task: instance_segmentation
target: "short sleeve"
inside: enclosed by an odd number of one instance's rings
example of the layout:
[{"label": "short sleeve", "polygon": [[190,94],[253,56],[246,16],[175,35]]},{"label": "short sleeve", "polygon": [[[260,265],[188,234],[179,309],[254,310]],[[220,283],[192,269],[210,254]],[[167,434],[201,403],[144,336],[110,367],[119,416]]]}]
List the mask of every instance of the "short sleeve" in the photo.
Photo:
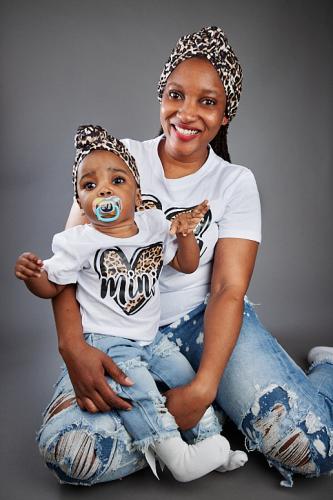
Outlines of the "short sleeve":
[{"label": "short sleeve", "polygon": [[252,240],[259,242],[261,241],[261,211],[259,194],[254,176],[250,170],[247,169],[240,174],[231,187],[228,196],[224,212],[221,218],[218,222],[218,238],[240,238]]},{"label": "short sleeve", "polygon": [[77,281],[78,273],[81,267],[76,245],[71,240],[69,230],[55,235],[53,239],[52,246],[53,255],[50,259],[44,260],[44,268],[48,275],[48,279],[57,284],[64,285],[78,282]]}]

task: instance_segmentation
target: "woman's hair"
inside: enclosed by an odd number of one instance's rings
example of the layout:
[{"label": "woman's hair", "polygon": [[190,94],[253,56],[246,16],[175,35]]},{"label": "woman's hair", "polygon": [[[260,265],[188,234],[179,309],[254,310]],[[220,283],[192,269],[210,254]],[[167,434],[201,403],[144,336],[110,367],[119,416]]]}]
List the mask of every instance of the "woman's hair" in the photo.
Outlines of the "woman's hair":
[{"label": "woman's hair", "polygon": [[[229,123],[221,126],[218,133],[210,143],[210,145],[215,153],[216,154],[227,162],[231,163],[230,155],[229,153],[227,141],[227,135]],[[158,135],[162,135],[164,132],[161,126]]]},{"label": "woman's hair", "polygon": [[229,124],[226,124],[221,126],[218,133],[210,143],[211,146],[214,152],[223,159],[228,162],[231,163],[230,155],[229,153],[227,141],[227,136]]}]

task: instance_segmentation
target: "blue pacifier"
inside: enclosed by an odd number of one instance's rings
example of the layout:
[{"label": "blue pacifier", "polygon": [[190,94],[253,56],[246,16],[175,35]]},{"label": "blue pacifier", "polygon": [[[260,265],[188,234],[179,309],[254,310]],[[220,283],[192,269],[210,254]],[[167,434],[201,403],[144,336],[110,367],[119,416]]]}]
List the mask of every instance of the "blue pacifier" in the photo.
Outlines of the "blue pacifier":
[{"label": "blue pacifier", "polygon": [[98,220],[104,222],[112,222],[118,219],[121,212],[121,199],[117,196],[110,196],[112,197],[104,198],[100,197],[96,198],[93,202],[93,210]]}]

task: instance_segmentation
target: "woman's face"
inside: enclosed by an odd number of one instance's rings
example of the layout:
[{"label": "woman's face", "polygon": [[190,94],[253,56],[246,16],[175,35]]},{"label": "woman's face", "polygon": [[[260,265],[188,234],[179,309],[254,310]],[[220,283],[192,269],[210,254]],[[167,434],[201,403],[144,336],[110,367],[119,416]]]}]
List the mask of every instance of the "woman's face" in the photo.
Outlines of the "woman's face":
[{"label": "woman's face", "polygon": [[184,61],[178,65],[169,77],[163,94],[160,111],[161,124],[166,138],[165,149],[175,159],[197,160],[201,157],[205,159],[207,155],[207,145],[217,134],[221,126],[228,123],[228,119],[224,116],[226,105],[226,97],[223,85],[217,72],[210,62],[206,59],[198,58],[193,58]]}]

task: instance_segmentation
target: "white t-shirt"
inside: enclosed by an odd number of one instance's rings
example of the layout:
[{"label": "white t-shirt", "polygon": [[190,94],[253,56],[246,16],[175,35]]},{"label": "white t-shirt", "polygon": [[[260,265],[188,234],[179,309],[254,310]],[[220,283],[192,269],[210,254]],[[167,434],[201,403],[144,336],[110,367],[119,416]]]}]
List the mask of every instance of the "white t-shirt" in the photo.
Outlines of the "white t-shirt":
[{"label": "white t-shirt", "polygon": [[54,236],[52,246],[54,256],[44,262],[44,268],[47,272],[49,280],[58,284],[77,283],[77,299],[80,305],[84,333],[98,333],[126,338],[140,341],[145,344],[153,340],[158,329],[160,317],[160,294],[158,280],[163,266],[172,260],[177,250],[176,238],[169,233],[170,224],[159,209],[135,213],[135,221],[139,230],[136,235],[126,238],[117,238],[101,233],[90,224],[73,227]]},{"label": "white t-shirt", "polygon": [[168,266],[164,268],[160,279],[161,301],[161,325],[169,324],[185,314],[202,302],[210,288],[212,262],[215,244],[219,238],[242,238],[261,242],[261,219],[259,195],[254,177],[251,171],[245,167],[228,163],[215,154],[211,147],[207,159],[203,166],[193,174],[177,179],[169,179],[165,177],[162,164],[158,155],[158,145],[161,137],[142,142],[127,139],[123,141],[137,162],[141,180],[141,190],[143,199],[148,207],[155,206],[164,212],[167,218],[171,219],[177,212],[187,210],[207,199],[211,207],[196,230],[197,240],[201,248],[199,268],[193,274],[182,274]]}]

